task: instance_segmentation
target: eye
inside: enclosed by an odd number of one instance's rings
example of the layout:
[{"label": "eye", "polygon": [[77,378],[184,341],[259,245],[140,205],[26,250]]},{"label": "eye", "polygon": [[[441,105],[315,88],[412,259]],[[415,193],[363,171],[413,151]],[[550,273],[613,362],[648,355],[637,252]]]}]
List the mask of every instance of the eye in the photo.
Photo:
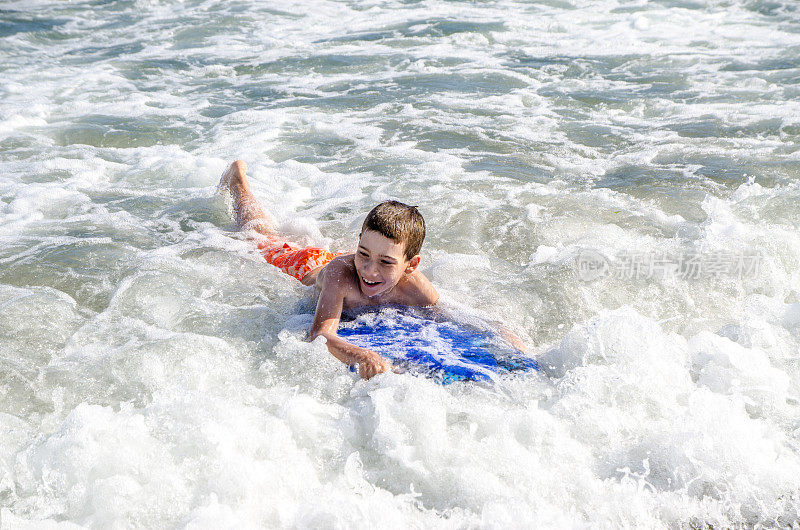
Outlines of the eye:
[{"label": "eye", "polygon": [[382,260],[382,264],[387,265],[392,265],[392,262],[390,262],[386,260]]},{"label": "eye", "polygon": [[365,257],[367,257],[368,256],[366,252],[362,251],[359,251],[359,255]]}]

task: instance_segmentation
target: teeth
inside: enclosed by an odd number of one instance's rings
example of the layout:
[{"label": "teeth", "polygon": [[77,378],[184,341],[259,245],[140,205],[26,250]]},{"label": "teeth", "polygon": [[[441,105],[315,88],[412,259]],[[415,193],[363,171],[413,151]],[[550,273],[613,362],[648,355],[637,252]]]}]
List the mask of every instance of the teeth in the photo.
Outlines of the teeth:
[{"label": "teeth", "polygon": [[370,285],[375,285],[379,283],[380,282],[370,282],[365,279],[362,276],[362,280],[363,280],[365,284]]}]

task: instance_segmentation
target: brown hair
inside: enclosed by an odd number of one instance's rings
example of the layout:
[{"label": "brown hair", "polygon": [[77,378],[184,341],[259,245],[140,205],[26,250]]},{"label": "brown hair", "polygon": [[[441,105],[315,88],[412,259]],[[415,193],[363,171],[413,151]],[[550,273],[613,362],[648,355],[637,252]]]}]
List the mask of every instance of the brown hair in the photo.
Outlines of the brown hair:
[{"label": "brown hair", "polygon": [[425,237],[425,221],[415,206],[410,206],[397,201],[389,200],[381,203],[374,207],[368,214],[362,226],[362,230],[373,230],[398,243],[403,243],[405,247],[405,259],[409,260],[419,253]]}]

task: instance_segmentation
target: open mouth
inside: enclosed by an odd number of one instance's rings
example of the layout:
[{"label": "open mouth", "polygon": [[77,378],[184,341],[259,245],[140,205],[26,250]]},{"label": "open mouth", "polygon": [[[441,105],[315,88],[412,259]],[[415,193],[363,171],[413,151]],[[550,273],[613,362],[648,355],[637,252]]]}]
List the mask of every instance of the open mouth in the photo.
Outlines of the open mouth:
[{"label": "open mouth", "polygon": [[377,285],[382,282],[377,281],[375,282],[370,282],[365,279],[363,277],[361,278],[365,285],[369,286],[373,286]]}]

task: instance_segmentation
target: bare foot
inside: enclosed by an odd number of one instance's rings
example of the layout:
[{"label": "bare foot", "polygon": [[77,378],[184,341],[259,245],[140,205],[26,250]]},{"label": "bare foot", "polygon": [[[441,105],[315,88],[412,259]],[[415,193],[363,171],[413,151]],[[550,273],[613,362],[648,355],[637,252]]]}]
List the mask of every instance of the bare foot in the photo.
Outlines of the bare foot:
[{"label": "bare foot", "polygon": [[236,197],[239,191],[249,191],[249,184],[246,176],[247,164],[241,160],[235,160],[223,174],[218,185],[218,190],[230,192]]}]

